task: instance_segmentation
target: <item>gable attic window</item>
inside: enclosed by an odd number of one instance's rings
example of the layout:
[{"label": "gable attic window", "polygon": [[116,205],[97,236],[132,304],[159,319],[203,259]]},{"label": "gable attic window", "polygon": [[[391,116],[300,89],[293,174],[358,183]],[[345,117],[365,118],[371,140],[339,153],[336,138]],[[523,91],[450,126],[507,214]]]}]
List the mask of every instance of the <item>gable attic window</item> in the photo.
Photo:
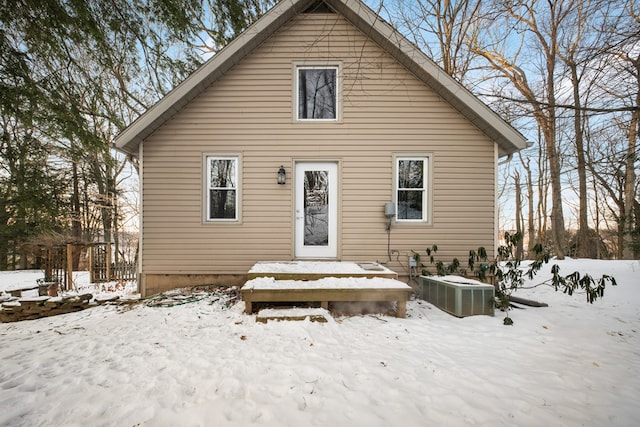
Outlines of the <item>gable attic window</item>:
[{"label": "gable attic window", "polygon": [[400,157],[396,157],[395,171],[396,205],[396,222],[428,222],[428,178],[429,156],[422,156]]},{"label": "gable attic window", "polygon": [[338,117],[338,66],[296,66],[296,90],[297,120],[302,121],[337,121]]},{"label": "gable attic window", "polygon": [[334,13],[324,1],[317,1],[307,8],[303,13]]},{"label": "gable attic window", "polygon": [[216,221],[221,220],[234,221],[238,219],[238,213],[239,209],[238,204],[238,180],[239,156],[206,156],[206,181],[207,185],[206,190],[206,221]]}]

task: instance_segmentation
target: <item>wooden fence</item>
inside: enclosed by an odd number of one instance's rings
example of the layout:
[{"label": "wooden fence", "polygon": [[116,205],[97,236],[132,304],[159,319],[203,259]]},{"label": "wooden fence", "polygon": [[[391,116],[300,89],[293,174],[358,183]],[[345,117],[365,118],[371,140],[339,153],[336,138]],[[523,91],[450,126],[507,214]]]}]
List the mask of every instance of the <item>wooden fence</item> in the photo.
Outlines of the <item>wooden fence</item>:
[{"label": "wooden fence", "polygon": [[37,260],[37,265],[44,270],[44,278],[37,281],[43,286],[53,284],[57,285],[60,290],[71,290],[73,282],[73,254],[83,250],[84,245],[75,244],[51,245],[40,244],[32,246],[30,250]]},{"label": "wooden fence", "polygon": [[73,286],[73,276],[74,256],[77,261],[81,256],[83,251],[88,251],[89,258],[87,267],[90,273],[90,283],[103,283],[117,280],[132,281],[137,279],[137,267],[135,262],[122,261],[114,262],[113,245],[109,243],[96,243],[94,244],[72,244],[49,246],[40,245],[35,248],[34,254],[40,260],[39,264],[44,271],[44,278],[40,280],[41,284],[57,284],[60,290],[71,290]]},{"label": "wooden fence", "polygon": [[135,262],[118,261],[116,264],[113,260],[112,243],[97,243],[90,246],[89,259],[90,279],[92,283],[102,283],[117,280],[131,281],[137,279],[137,271]]}]

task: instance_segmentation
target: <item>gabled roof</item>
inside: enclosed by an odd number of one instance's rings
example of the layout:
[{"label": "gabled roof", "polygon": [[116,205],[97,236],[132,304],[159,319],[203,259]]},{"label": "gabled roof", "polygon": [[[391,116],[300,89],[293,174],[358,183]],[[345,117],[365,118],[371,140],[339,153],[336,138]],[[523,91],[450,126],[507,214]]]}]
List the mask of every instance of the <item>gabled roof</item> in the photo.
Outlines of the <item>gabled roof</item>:
[{"label": "gabled roof", "polygon": [[[526,147],[526,138],[448,74],[414,45],[359,0],[323,0],[331,9],[341,14],[356,27],[386,50],[398,61],[435,91],[481,130],[498,144],[500,155],[511,154]],[[186,79],[137,119],[117,136],[114,142],[115,148],[137,157],[140,143],[187,104],[223,75],[281,27],[286,22],[297,14],[302,12],[319,0],[281,0],[280,2],[221,50],[197,69]]]}]

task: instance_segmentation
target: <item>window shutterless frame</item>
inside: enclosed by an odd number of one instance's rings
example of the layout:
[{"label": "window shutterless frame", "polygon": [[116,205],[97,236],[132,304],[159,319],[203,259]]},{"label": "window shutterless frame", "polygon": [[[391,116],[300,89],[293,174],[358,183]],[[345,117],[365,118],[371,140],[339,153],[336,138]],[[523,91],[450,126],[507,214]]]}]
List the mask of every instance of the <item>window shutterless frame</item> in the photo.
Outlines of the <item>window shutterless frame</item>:
[{"label": "window shutterless frame", "polygon": [[205,222],[238,222],[240,210],[240,176],[241,160],[239,155],[223,155],[209,154],[204,156],[205,165],[204,170],[205,174],[204,179],[204,218]]},{"label": "window shutterless frame", "polygon": [[340,68],[338,64],[320,65],[294,64],[294,79],[295,83],[294,92],[294,120],[302,122],[335,122],[340,120]]},{"label": "window shutterless frame", "polygon": [[398,223],[431,223],[430,214],[431,210],[430,201],[430,155],[398,155],[394,157],[394,200],[396,204],[396,214],[395,221]]}]

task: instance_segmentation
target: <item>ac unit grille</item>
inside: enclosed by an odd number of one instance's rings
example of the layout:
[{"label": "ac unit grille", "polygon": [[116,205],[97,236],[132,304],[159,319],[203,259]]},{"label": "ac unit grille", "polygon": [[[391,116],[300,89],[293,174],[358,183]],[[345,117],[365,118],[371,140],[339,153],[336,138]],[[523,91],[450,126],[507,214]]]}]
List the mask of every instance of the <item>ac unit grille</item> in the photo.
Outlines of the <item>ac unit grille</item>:
[{"label": "ac unit grille", "polygon": [[463,317],[475,315],[494,315],[494,300],[495,290],[492,285],[484,284],[475,281],[467,283],[450,282],[445,280],[426,276],[420,276],[419,281],[418,297],[431,303],[442,310],[458,317]]}]

